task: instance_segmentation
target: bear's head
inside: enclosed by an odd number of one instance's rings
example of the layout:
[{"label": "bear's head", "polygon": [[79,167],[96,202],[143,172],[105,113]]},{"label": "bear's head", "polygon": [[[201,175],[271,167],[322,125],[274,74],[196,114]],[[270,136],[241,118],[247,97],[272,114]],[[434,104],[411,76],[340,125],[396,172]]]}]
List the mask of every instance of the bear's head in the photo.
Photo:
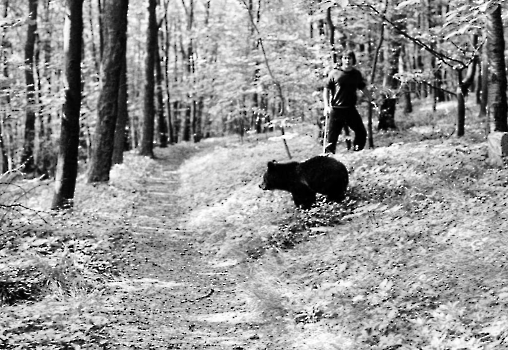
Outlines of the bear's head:
[{"label": "bear's head", "polygon": [[261,189],[266,190],[273,190],[274,175],[276,172],[275,168],[277,163],[275,160],[274,160],[267,163],[267,169],[263,176],[263,181],[259,186]]},{"label": "bear's head", "polygon": [[286,163],[278,163],[274,160],[267,163],[267,169],[263,177],[263,181],[259,188],[266,190],[289,190],[290,185],[294,180],[295,174],[295,170],[298,163],[294,162]]}]

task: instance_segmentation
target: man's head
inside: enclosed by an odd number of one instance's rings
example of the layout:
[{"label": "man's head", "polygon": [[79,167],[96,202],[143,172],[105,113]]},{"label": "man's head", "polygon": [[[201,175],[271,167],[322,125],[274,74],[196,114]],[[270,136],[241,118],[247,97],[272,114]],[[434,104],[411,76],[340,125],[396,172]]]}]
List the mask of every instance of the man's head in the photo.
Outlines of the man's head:
[{"label": "man's head", "polygon": [[356,64],[356,57],[354,52],[350,50],[346,51],[344,51],[341,56],[341,62],[343,67],[346,68],[350,68]]}]

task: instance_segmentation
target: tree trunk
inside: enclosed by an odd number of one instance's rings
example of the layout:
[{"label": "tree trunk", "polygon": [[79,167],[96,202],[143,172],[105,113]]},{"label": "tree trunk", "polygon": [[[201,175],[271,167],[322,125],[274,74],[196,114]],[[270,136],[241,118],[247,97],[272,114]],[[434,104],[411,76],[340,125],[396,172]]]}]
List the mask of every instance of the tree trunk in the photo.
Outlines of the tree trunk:
[{"label": "tree trunk", "polygon": [[335,26],[332,19],[331,12],[331,7],[329,7],[326,12],[326,20],[329,30],[329,41],[332,57],[333,62],[336,63],[338,62],[338,58],[337,53],[335,47]]},{"label": "tree trunk", "polygon": [[507,87],[506,68],[504,58],[505,43],[503,33],[503,24],[501,14],[501,4],[495,6],[494,12],[489,10],[487,27],[488,33],[488,47],[490,63],[489,82],[489,96],[488,96],[490,112],[494,121],[494,131],[499,131],[504,132],[508,131],[507,116],[508,107],[507,106],[507,98],[506,93]]},{"label": "tree trunk", "polygon": [[104,182],[109,180],[109,174],[112,163],[112,156],[113,154],[116,122],[118,111],[118,99],[123,58],[126,52],[126,40],[127,20],[128,0],[120,0],[116,1],[107,1],[104,10],[105,23],[104,32],[104,49],[101,67],[101,76],[102,88],[99,96],[98,109],[98,118],[93,141],[92,155],[87,176],[87,182]]},{"label": "tree trunk", "polygon": [[25,75],[27,95],[27,101],[25,125],[24,144],[22,156],[21,160],[24,165],[24,171],[28,173],[33,173],[35,170],[34,154],[35,138],[35,121],[36,117],[35,104],[35,94],[34,67],[34,52],[37,29],[37,12],[38,0],[29,0],[29,15],[30,21],[28,25],[26,42],[25,47]]},{"label": "tree trunk", "polygon": [[[395,92],[399,87],[399,81],[395,77],[399,69],[399,59],[401,54],[402,48],[401,40],[400,36],[396,30],[393,29],[386,32],[386,38],[387,44],[385,48],[385,65],[384,73],[385,73],[383,85],[392,91],[389,95],[384,96],[381,105],[381,110],[379,116],[378,130],[396,129],[395,119],[396,101]],[[401,19],[402,15],[396,15],[392,20],[397,21]]]},{"label": "tree trunk", "polygon": [[191,110],[191,106],[187,101],[184,114],[183,124],[183,129],[182,140],[185,141],[190,141],[191,139],[191,115],[192,117]]},{"label": "tree trunk", "polygon": [[[89,3],[89,12],[90,30],[91,40],[92,56],[97,75],[101,74],[100,73],[100,54],[97,53],[97,50],[95,40],[95,33],[93,19],[94,18],[93,13],[93,3],[91,0]],[[101,13],[99,13],[99,31],[101,30],[101,25],[102,23],[100,19]],[[102,43],[102,36],[99,32],[99,35],[101,43]],[[102,47],[99,49],[102,50]],[[100,5],[100,0],[99,3]]]},{"label": "tree trunk", "polygon": [[154,97],[155,81],[154,76],[155,54],[157,35],[156,10],[156,0],[149,0],[148,11],[148,21],[147,38],[146,51],[145,72],[144,95],[144,114],[142,134],[142,138],[140,142],[140,149],[139,154],[144,156],[153,157],[154,123]]},{"label": "tree trunk", "polygon": [[163,78],[162,71],[161,60],[159,52],[159,47],[158,40],[155,41],[154,60],[156,75],[156,107],[158,131],[159,147],[163,148],[167,147],[168,143],[168,125],[164,113],[163,85]]},{"label": "tree trunk", "polygon": [[[373,84],[375,80],[376,73],[379,56],[384,40],[385,23],[383,21],[380,25],[380,34],[378,44],[375,51],[374,56],[374,61],[372,65],[369,83]],[[374,148],[373,133],[373,107],[371,102],[368,107],[368,119],[367,123],[368,141],[369,148],[372,149]],[[385,0],[384,9],[384,14],[388,8],[388,0]]]},{"label": "tree trunk", "polygon": [[457,98],[457,136],[460,137],[464,135],[465,131],[465,96],[467,96],[469,87],[471,86],[474,80],[475,73],[477,61],[477,58],[475,57],[467,69],[467,74],[466,78],[462,81],[462,72],[461,70],[457,72],[458,76],[458,86],[456,94]]},{"label": "tree trunk", "polygon": [[[37,70],[39,78],[38,94],[40,107],[39,120],[40,118],[39,140],[40,148],[38,152],[39,158],[36,166],[44,174],[48,174],[48,176],[53,177],[56,169],[56,158],[54,149],[56,148],[52,139],[53,131],[52,121],[53,119],[52,96],[58,95],[57,91],[58,87],[53,87],[52,72],[50,68],[52,64],[52,30],[46,27],[38,36],[42,36],[42,40],[38,40],[38,44],[42,50],[41,60]],[[51,17],[50,0],[42,1],[44,14],[42,15],[44,23],[50,23]]]},{"label": "tree trunk", "polygon": [[[413,109],[411,95],[411,87],[409,82],[404,82],[402,88],[403,106],[403,112],[406,114],[412,113]],[[406,72],[410,70],[408,60],[409,60],[406,47],[403,46],[401,51],[400,64],[401,68],[399,70]]]},{"label": "tree trunk", "polygon": [[127,62],[126,55],[123,55],[122,60],[123,60],[122,65],[118,97],[118,111],[115,129],[114,144],[114,148],[112,158],[113,164],[123,164],[123,154],[126,149],[128,132],[126,129],[129,121],[127,101],[128,101],[127,80]]},{"label": "tree trunk", "polygon": [[[9,170],[9,159],[7,155],[7,150],[6,146],[4,142],[4,132],[5,120],[8,116],[6,112],[2,112],[0,115],[0,170],[2,174]],[[7,105],[10,103],[10,99],[8,90],[8,86],[1,86],[0,91],[1,95],[0,101],[0,105]],[[0,58],[3,68],[1,73],[6,79],[9,76],[7,67],[7,63],[6,50],[1,50],[0,54]],[[1,28],[1,32],[2,34],[0,42],[0,46],[3,48],[8,46],[5,37],[6,32],[6,28]],[[3,18],[6,19],[8,15],[9,2],[6,0],[4,4]]]},{"label": "tree trunk", "polygon": [[170,39],[170,32],[169,27],[168,18],[167,15],[164,19],[165,28],[164,55],[164,75],[167,105],[166,104],[167,112],[167,122],[169,134],[169,143],[171,144],[176,143],[174,127],[173,122],[172,114],[170,86],[169,73],[169,61]]},{"label": "tree trunk", "polygon": [[65,58],[64,75],[66,82],[65,101],[63,107],[63,117],[61,121],[61,128],[58,159],[56,174],[54,195],[52,205],[52,209],[63,209],[68,207],[72,207],[75,189],[78,167],[79,123],[81,99],[81,54],[83,25],[82,12],[83,0],[67,0],[67,12],[65,20],[66,24],[64,27],[64,45],[67,49]]},{"label": "tree trunk", "polygon": [[[480,109],[479,118],[483,119],[487,117],[488,97],[489,87],[489,71],[488,62],[489,58],[488,53],[488,45],[484,45],[482,50],[481,67],[481,81],[480,104]],[[488,123],[487,124],[485,129],[490,130]]]}]

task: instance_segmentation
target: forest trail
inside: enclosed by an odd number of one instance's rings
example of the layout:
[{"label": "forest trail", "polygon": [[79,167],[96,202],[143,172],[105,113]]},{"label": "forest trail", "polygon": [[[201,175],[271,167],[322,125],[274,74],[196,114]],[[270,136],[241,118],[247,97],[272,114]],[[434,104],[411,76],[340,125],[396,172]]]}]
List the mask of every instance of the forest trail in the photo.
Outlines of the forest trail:
[{"label": "forest trail", "polygon": [[227,263],[217,264],[199,251],[199,236],[184,229],[183,215],[186,211],[185,199],[178,197],[179,176],[178,167],[190,155],[188,150],[176,148],[157,150],[157,167],[150,176],[141,181],[139,201],[134,204],[130,227],[133,238],[129,253],[132,259],[124,271],[123,280],[109,284],[104,311],[112,321],[107,332],[114,349],[249,349],[264,349],[268,344],[265,337],[258,334],[260,325],[246,307],[246,300],[238,288],[241,278]]}]

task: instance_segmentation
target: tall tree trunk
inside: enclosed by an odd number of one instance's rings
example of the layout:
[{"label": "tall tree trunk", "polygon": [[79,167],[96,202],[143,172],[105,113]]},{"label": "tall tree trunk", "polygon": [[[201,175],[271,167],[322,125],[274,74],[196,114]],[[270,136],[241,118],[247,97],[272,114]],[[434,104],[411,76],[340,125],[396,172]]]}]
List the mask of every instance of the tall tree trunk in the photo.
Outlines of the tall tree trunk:
[{"label": "tall tree trunk", "polygon": [[[54,154],[54,145],[52,139],[53,132],[52,119],[52,103],[42,96],[55,96],[57,88],[53,88],[52,79],[52,70],[50,69],[52,61],[52,29],[47,27],[42,33],[42,38],[39,43],[43,52],[41,58],[42,62],[39,64],[39,68],[43,68],[38,80],[40,85],[38,89],[39,95],[39,101],[41,112],[39,116],[40,120],[40,132],[39,130],[41,150],[38,152],[41,156],[37,166],[45,173],[52,177],[56,169],[56,158]],[[43,0],[43,20],[46,24],[51,22],[51,17],[50,0]],[[41,69],[38,69],[38,74],[40,73]],[[42,80],[45,84],[41,84]]]},{"label": "tall tree trunk", "polygon": [[335,26],[332,19],[331,11],[331,7],[329,7],[326,12],[326,21],[328,26],[329,32],[329,41],[332,57],[333,63],[337,63],[338,62],[338,58],[335,46]]},{"label": "tall tree trunk", "polygon": [[[378,130],[396,129],[395,121],[396,99],[395,91],[399,89],[399,81],[395,77],[399,69],[399,60],[402,48],[401,38],[395,29],[386,32],[385,42],[387,40],[387,44],[385,47],[385,55],[384,80],[383,85],[391,91],[383,96],[383,100],[381,104],[381,108],[379,116]],[[397,22],[403,17],[400,15],[396,15],[392,20]]]},{"label": "tall tree trunk", "polygon": [[145,156],[153,157],[154,123],[154,97],[155,81],[154,76],[155,52],[157,37],[156,8],[156,0],[148,0],[148,21],[147,38],[146,51],[145,72],[144,95],[144,110],[142,138],[140,144],[140,149],[139,154]]},{"label": "tall tree trunk", "polygon": [[[380,25],[380,32],[378,44],[375,51],[374,56],[374,61],[372,65],[370,76],[370,84],[374,84],[376,73],[379,56],[384,40],[385,23],[382,22]],[[367,124],[368,140],[368,144],[370,149],[374,149],[373,132],[373,107],[371,102],[368,107],[368,120]],[[384,9],[384,14],[388,8],[388,1],[390,0],[385,0]]]},{"label": "tall tree trunk", "polygon": [[458,77],[458,86],[456,94],[457,98],[457,136],[459,137],[464,136],[465,130],[465,96],[467,96],[469,87],[471,86],[474,80],[475,73],[477,61],[476,56],[467,68],[467,73],[466,78],[462,81],[462,70],[457,71]]},{"label": "tall tree trunk", "polygon": [[[402,88],[403,106],[403,112],[406,114],[412,113],[413,109],[411,96],[411,92],[410,83],[408,82],[404,82]],[[403,72],[407,72],[409,67],[407,51],[405,47],[402,47],[401,54],[401,69],[399,69]]]},{"label": "tall tree trunk", "polygon": [[[185,111],[183,119],[183,128],[182,141],[191,141],[191,137],[193,132],[192,127],[192,111],[193,99],[189,92],[187,94],[188,99],[184,102],[185,106]],[[190,38],[186,48],[184,47],[183,42],[181,37],[181,43],[180,43],[182,54],[184,58],[185,66],[186,73],[189,80],[192,80],[193,70],[193,44]],[[191,0],[190,5],[190,10],[187,10],[188,14],[188,25],[187,29],[190,34],[192,28],[193,12],[193,1]]]},{"label": "tall tree trunk", "polygon": [[165,16],[164,21],[165,26],[165,30],[164,35],[165,35],[164,48],[164,75],[167,105],[167,122],[169,133],[169,143],[171,144],[176,143],[174,126],[173,125],[172,110],[171,95],[170,91],[169,68],[169,61],[170,39],[170,34],[169,27],[168,18],[169,17]]},{"label": "tall tree trunk", "polygon": [[105,33],[104,35],[105,28],[104,24],[105,10],[106,5],[101,2],[105,1],[106,0],[98,0],[98,10],[99,14],[98,18],[99,22],[99,56],[100,62],[102,62],[104,50],[104,45],[105,45],[104,41]]},{"label": "tall tree trunk", "polygon": [[36,118],[35,103],[34,59],[34,55],[37,29],[37,14],[38,0],[29,0],[29,15],[30,21],[28,25],[26,42],[25,47],[25,75],[27,94],[27,101],[25,125],[24,144],[22,156],[21,160],[24,165],[24,172],[31,173],[35,171],[34,151],[35,141],[35,122]]},{"label": "tall tree trunk", "polygon": [[126,137],[128,134],[126,127],[129,121],[127,101],[128,101],[127,82],[127,62],[126,55],[123,55],[122,60],[123,60],[120,78],[120,83],[118,97],[118,111],[115,129],[113,157],[112,158],[113,164],[123,164],[123,154],[126,149]]},{"label": "tall tree trunk", "polygon": [[508,132],[507,115],[508,108],[507,105],[507,98],[506,94],[507,88],[506,67],[504,58],[505,42],[503,32],[503,24],[501,14],[501,4],[495,6],[494,12],[489,10],[487,27],[488,33],[488,47],[490,63],[489,82],[489,96],[488,96],[490,112],[494,121],[494,131]]},{"label": "tall tree trunk", "polygon": [[101,90],[98,105],[98,118],[93,141],[92,150],[92,155],[87,176],[87,182],[103,182],[109,180],[109,174],[112,163],[116,122],[118,111],[118,99],[123,58],[126,52],[126,40],[127,20],[128,0],[119,0],[117,1],[107,1],[104,10],[104,49],[101,67]]},{"label": "tall tree trunk", "polygon": [[[474,81],[476,66],[478,58],[474,56],[473,60],[467,68],[467,73],[466,78],[462,81],[462,70],[457,70],[458,78],[458,85],[456,94],[457,96],[457,112],[458,110],[457,119],[457,136],[460,137],[464,135],[465,131],[465,96],[467,96],[469,88],[470,88]],[[473,46],[476,47],[478,39],[477,35],[474,35],[473,40]]]},{"label": "tall tree trunk", "polygon": [[[489,82],[489,70],[488,63],[489,59],[488,52],[488,43],[482,49],[481,64],[480,68],[481,72],[481,78],[480,105],[480,109],[479,118],[483,119],[487,117],[488,95],[489,87],[488,88]],[[487,124],[487,129],[489,129],[488,126]]]},{"label": "tall tree trunk", "polygon": [[[2,112],[0,115],[0,170],[2,174],[9,170],[9,160],[7,154],[7,150],[6,146],[4,142],[4,133],[5,119],[8,117],[6,112]],[[2,86],[0,90],[0,105],[4,105],[6,106],[10,103],[9,90],[7,86]],[[7,66],[8,64],[6,54],[6,50],[1,50],[0,54],[0,58],[3,68],[1,74],[6,78],[8,78],[8,71]],[[8,45],[5,38],[6,28],[1,28],[1,33],[0,47],[4,48]],[[7,0],[4,3],[3,19],[7,18],[8,12],[9,1]],[[3,108],[6,110],[8,108]]]},{"label": "tall tree trunk", "polygon": [[[159,146],[163,148],[167,147],[168,143],[168,125],[164,113],[163,83],[162,66],[161,59],[159,51],[159,40],[155,40],[154,60],[156,75],[156,85],[155,89],[156,93],[156,108],[158,131],[158,136]],[[158,37],[162,39],[161,35]]]},{"label": "tall tree trunk", "polygon": [[[93,13],[93,3],[91,0],[89,3],[89,12],[90,30],[91,40],[92,56],[97,75],[97,77],[100,73],[100,52],[98,55],[95,40],[95,33],[93,19],[94,18]],[[99,17],[99,31],[101,30],[101,25],[102,23],[100,19],[102,14],[100,12]],[[102,36],[99,32],[99,35],[101,43],[102,43]],[[101,46],[100,51],[102,48]],[[100,5],[100,0],[99,3]]]},{"label": "tall tree trunk", "polygon": [[81,54],[83,25],[82,12],[83,0],[67,0],[64,36],[65,64],[64,69],[65,73],[64,75],[66,82],[65,101],[63,107],[63,117],[61,121],[61,129],[54,195],[52,205],[52,209],[62,209],[73,206],[73,201],[75,189],[78,167],[79,123],[81,99]]}]

